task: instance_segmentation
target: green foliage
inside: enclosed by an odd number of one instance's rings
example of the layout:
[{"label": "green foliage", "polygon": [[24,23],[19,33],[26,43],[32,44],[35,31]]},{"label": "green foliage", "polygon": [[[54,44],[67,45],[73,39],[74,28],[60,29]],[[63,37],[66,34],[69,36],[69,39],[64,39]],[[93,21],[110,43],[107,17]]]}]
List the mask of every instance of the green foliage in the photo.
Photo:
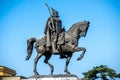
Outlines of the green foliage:
[{"label": "green foliage", "polygon": [[99,66],[93,67],[93,69],[92,69],[87,72],[85,72],[83,73],[85,80],[95,80],[100,78],[102,80],[115,80],[116,78],[120,78],[120,72],[118,75],[114,69],[112,69],[105,65],[101,65]]}]

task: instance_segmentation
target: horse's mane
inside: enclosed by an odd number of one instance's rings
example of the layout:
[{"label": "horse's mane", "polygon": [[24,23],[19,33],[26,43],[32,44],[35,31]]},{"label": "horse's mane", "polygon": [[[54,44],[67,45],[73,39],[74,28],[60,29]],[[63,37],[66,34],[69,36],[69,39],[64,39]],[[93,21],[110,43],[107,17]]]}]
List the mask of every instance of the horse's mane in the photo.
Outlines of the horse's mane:
[{"label": "horse's mane", "polygon": [[73,24],[66,33],[69,33],[73,31],[75,27],[81,24],[83,22],[78,22],[74,24]]}]

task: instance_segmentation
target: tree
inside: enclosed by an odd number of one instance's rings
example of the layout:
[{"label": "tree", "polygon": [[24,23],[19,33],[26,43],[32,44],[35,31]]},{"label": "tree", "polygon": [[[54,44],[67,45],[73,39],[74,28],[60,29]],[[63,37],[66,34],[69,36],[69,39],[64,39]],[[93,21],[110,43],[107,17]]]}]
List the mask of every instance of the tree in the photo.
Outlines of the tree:
[{"label": "tree", "polygon": [[105,80],[116,80],[114,79],[119,78],[120,80],[120,72],[118,75],[114,69],[112,69],[105,65],[101,65],[99,66],[93,67],[93,69],[92,69],[87,72],[85,72],[83,73],[84,77],[85,80],[94,80],[98,79]]}]

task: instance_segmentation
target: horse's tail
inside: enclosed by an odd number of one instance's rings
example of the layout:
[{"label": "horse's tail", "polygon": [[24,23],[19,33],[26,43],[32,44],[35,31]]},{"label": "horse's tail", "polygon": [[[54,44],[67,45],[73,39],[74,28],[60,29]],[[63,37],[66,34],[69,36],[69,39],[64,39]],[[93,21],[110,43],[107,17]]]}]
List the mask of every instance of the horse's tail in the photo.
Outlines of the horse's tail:
[{"label": "horse's tail", "polygon": [[36,38],[31,38],[27,40],[27,53],[26,60],[29,60],[32,54],[34,43],[35,41],[36,43]]}]

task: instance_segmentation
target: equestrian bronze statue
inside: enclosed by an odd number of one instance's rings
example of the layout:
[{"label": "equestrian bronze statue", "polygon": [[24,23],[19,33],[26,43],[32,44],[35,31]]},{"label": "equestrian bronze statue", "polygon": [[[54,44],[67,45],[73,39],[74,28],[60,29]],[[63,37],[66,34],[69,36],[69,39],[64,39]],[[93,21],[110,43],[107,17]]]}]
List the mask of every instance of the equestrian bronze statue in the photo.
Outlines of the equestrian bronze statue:
[{"label": "equestrian bronze statue", "polygon": [[52,55],[60,55],[61,60],[62,59],[65,58],[66,60],[65,68],[64,71],[66,74],[70,74],[70,72],[68,70],[68,65],[74,52],[82,51],[81,55],[77,58],[77,60],[81,60],[83,57],[86,51],[87,50],[83,47],[78,47],[78,42],[80,38],[80,37],[84,37],[86,36],[89,25],[89,21],[78,22],[74,24],[70,27],[68,31],[66,31],[66,33],[64,28],[62,28],[62,22],[59,18],[58,12],[54,9],[52,9],[52,13],[50,17],[48,19],[46,23],[45,30],[44,29],[45,36],[39,39],[33,38],[28,39],[27,42],[27,53],[26,60],[29,60],[32,54],[33,48],[35,43],[36,52],[37,50],[37,55],[35,59],[34,60],[34,69],[33,71],[35,75],[39,75],[39,73],[37,71],[37,63],[39,59],[43,56],[45,56],[45,58],[44,63],[45,63],[50,67],[51,71],[51,75],[52,75],[54,70],[54,66],[49,62],[49,58],[50,59]]}]

